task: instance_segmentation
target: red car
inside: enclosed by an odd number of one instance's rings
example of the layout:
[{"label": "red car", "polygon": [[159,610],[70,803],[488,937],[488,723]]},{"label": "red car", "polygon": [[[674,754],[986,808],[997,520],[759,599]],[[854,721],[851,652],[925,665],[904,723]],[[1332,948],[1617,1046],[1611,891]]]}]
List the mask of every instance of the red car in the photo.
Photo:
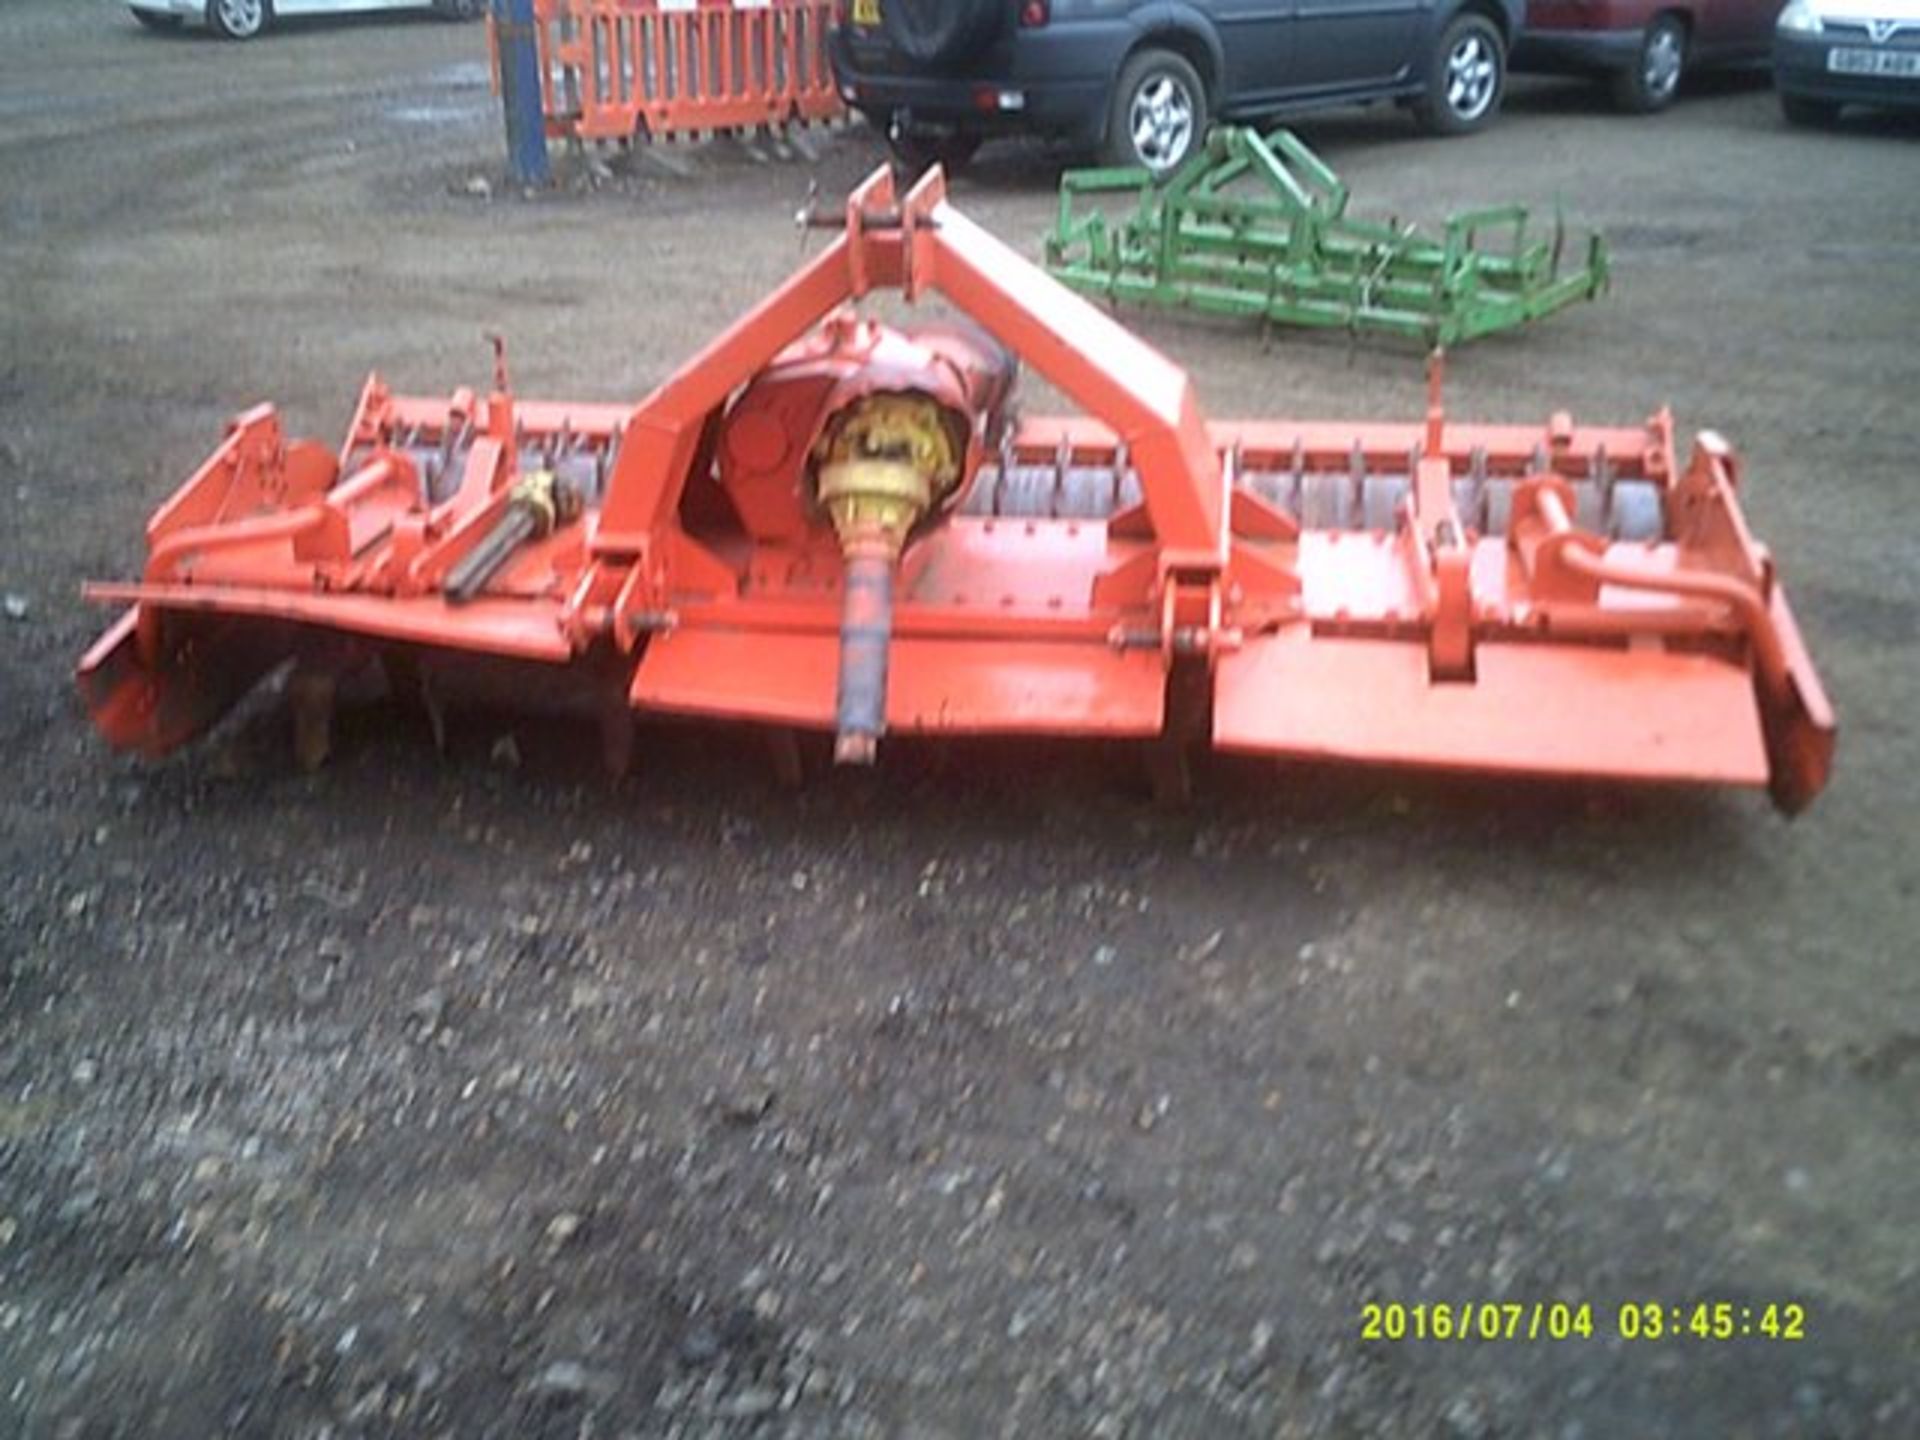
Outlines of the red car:
[{"label": "red car", "polygon": [[1624,110],[1641,114],[1663,109],[1676,95],[1684,72],[1696,67],[1764,60],[1768,55],[1780,0],[1530,0],[1525,27],[1510,56],[1512,71],[1605,75],[1617,105]]}]

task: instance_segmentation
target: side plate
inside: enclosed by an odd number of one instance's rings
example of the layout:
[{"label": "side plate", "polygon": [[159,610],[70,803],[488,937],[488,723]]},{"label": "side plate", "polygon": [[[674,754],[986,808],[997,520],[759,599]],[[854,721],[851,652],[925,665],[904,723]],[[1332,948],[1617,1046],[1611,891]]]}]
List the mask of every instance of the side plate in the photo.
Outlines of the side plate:
[{"label": "side plate", "polygon": [[1532,644],[1483,644],[1476,650],[1476,679],[1462,684],[1430,681],[1425,647],[1399,641],[1316,637],[1302,629],[1256,640],[1219,662],[1213,722],[1216,743],[1222,750],[1460,770],[1624,780],[1765,786],[1770,771],[1751,680],[1747,670],[1707,655]]}]

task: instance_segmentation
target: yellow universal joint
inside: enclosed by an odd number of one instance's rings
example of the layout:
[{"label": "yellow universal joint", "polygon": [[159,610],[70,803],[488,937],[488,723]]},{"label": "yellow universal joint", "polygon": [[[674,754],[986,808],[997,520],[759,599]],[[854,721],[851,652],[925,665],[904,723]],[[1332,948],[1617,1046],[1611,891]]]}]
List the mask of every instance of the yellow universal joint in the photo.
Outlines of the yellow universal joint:
[{"label": "yellow universal joint", "polygon": [[844,547],[860,538],[883,538],[895,555],[917,521],[951,493],[961,477],[962,457],[943,406],[926,394],[908,392],[865,395],[833,420],[816,449],[818,499],[832,520]]},{"label": "yellow universal joint", "polygon": [[580,507],[578,494],[570,487],[560,484],[554,472],[543,469],[525,473],[509,488],[509,506],[521,506],[536,520],[536,534],[543,536],[552,532],[561,522],[572,519]]}]

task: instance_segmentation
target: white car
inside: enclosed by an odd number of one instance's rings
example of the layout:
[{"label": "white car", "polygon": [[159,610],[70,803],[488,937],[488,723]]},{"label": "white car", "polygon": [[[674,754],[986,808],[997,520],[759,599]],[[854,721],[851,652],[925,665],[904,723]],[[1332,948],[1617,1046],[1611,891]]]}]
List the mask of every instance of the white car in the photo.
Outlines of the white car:
[{"label": "white car", "polygon": [[1774,44],[1774,75],[1785,117],[1792,125],[1830,124],[1847,105],[1920,111],[1920,0],[1789,0],[1778,16]]},{"label": "white car", "polygon": [[276,18],[351,13],[430,10],[453,19],[475,18],[485,12],[487,0],[126,0],[135,18],[153,29],[173,29],[190,20],[202,22],[214,33],[233,40],[251,39],[265,31]]}]

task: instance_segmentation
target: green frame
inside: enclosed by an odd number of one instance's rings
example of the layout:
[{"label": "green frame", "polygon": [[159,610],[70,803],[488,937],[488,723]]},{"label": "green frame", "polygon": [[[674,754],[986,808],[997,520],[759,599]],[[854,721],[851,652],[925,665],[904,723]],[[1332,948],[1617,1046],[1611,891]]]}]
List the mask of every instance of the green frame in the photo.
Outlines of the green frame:
[{"label": "green frame", "polygon": [[[1517,204],[1466,211],[1447,219],[1443,236],[1434,239],[1411,226],[1348,217],[1348,191],[1335,173],[1290,131],[1219,127],[1188,163],[1158,188],[1144,169],[1071,170],[1062,176],[1057,223],[1045,244],[1045,267],[1076,290],[1118,301],[1186,307],[1214,314],[1257,317],[1283,324],[1392,335],[1447,346],[1521,325],[1604,292],[1609,282],[1608,254],[1599,235],[1590,236],[1584,266],[1561,271],[1566,229],[1557,216],[1550,242],[1529,234],[1529,211]],[[1122,191],[1137,195],[1132,213],[1117,221],[1082,199]],[[1225,193],[1247,175],[1263,182],[1250,193]]]}]

